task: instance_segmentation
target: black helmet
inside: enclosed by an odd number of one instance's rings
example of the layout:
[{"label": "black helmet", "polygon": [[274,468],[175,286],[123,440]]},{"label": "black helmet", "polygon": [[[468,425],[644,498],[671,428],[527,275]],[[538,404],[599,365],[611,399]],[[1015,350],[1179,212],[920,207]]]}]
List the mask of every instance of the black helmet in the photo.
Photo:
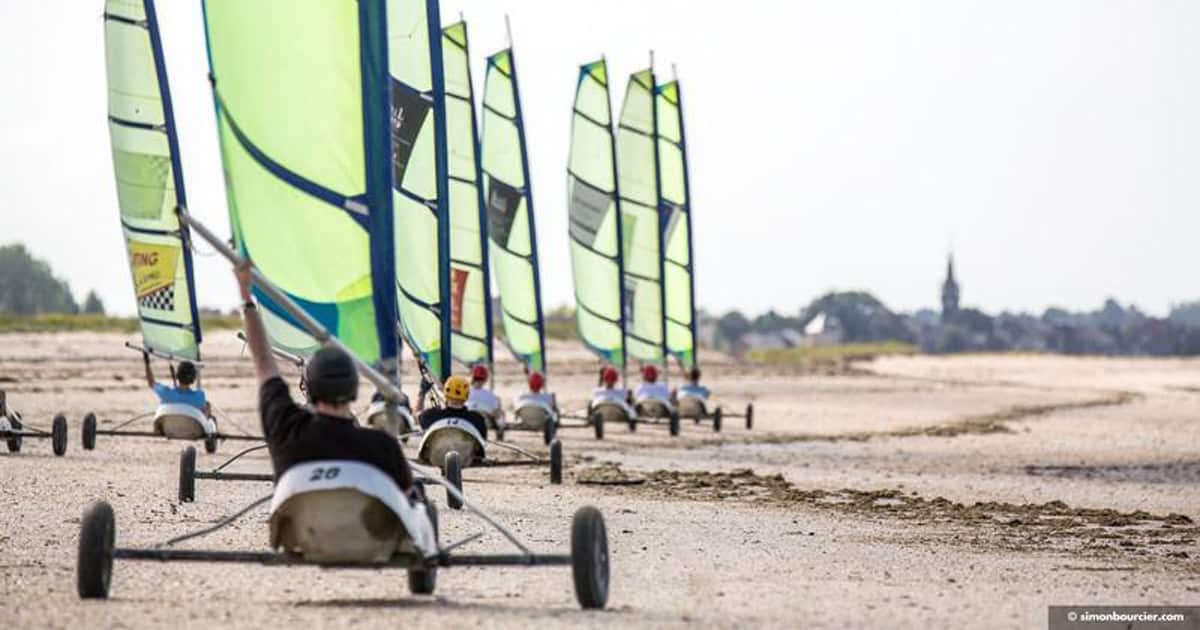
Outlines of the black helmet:
[{"label": "black helmet", "polygon": [[334,346],[326,346],[316,351],[306,363],[305,372],[306,390],[309,400],[313,403],[322,401],[333,404],[347,403],[356,399],[358,386],[358,375],[356,365],[348,353]]},{"label": "black helmet", "polygon": [[175,371],[176,380],[183,385],[191,385],[196,382],[197,374],[197,369],[194,363],[185,360],[180,362]]}]

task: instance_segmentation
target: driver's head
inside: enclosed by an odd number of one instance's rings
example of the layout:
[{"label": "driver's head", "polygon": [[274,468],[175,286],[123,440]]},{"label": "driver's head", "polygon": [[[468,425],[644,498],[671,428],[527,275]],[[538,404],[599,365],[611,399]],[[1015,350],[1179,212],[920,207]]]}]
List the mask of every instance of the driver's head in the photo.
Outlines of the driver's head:
[{"label": "driver's head", "polygon": [[619,376],[618,372],[615,367],[606,364],[601,373],[601,380],[604,385],[609,388],[614,387],[618,380]]},{"label": "driver's head", "polygon": [[642,372],[643,380],[647,383],[656,383],[658,376],[658,371],[657,367],[651,364],[648,364],[643,367]]},{"label": "driver's head", "polygon": [[457,375],[453,375],[446,380],[444,387],[444,395],[447,407],[460,408],[464,406],[470,394],[470,385],[464,377]]},{"label": "driver's head", "polygon": [[472,386],[479,387],[483,387],[489,381],[489,371],[486,365],[481,364],[477,364],[472,367],[471,376]]},{"label": "driver's head", "polygon": [[545,378],[541,372],[535,370],[530,373],[528,377],[528,382],[529,390],[534,393],[539,393],[545,385]]},{"label": "driver's head", "polygon": [[326,346],[316,351],[305,365],[305,376],[306,392],[310,402],[314,404],[322,402],[333,405],[344,405],[356,400],[358,388],[358,374],[356,365],[348,353],[334,346]]},{"label": "driver's head", "polygon": [[197,369],[194,363],[190,361],[182,361],[176,369],[175,374],[177,382],[183,386],[190,386],[194,384],[197,378]]},{"label": "driver's head", "polygon": [[689,382],[693,384],[698,384],[701,378],[701,371],[697,368],[692,368],[688,373],[687,377]]}]

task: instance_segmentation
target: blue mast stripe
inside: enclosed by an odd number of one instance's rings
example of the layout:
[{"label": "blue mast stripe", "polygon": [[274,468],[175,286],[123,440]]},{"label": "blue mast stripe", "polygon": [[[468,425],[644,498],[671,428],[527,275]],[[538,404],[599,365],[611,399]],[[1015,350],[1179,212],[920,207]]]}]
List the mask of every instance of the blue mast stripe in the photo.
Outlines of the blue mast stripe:
[{"label": "blue mast stripe", "polygon": [[359,3],[360,63],[366,180],[365,202],[370,211],[365,220],[369,234],[373,305],[380,357],[384,364],[384,372],[389,374],[393,366],[399,375],[400,350],[397,330],[398,314],[397,295],[389,288],[396,283],[395,274],[394,212],[392,201],[392,152],[390,79],[387,46],[387,17],[385,4],[378,0],[363,0]]},{"label": "blue mast stripe", "polygon": [[440,304],[441,344],[439,349],[442,379],[450,377],[451,361],[451,339],[449,325],[451,303],[449,267],[449,243],[448,168],[444,67],[442,48],[442,35],[438,0],[426,0],[427,34],[430,45],[430,59],[433,99],[435,142],[435,156],[438,196],[437,200]]}]

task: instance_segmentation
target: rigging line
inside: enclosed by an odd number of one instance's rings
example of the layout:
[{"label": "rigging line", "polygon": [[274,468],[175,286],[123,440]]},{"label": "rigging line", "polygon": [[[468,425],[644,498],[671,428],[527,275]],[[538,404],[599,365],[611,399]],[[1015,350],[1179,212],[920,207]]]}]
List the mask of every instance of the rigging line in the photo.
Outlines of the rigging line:
[{"label": "rigging line", "polygon": [[240,425],[240,424],[235,421],[219,407],[209,401],[210,406],[215,413],[220,416],[220,419],[224,422],[231,424],[241,432],[244,436],[254,436]]},{"label": "rigging line", "polygon": [[273,498],[273,494],[269,494],[257,500],[233,515],[224,519],[211,527],[179,536],[171,539],[157,546],[160,548],[172,546],[180,542],[204,536],[214,532],[227,526],[255,508],[269,501]]}]

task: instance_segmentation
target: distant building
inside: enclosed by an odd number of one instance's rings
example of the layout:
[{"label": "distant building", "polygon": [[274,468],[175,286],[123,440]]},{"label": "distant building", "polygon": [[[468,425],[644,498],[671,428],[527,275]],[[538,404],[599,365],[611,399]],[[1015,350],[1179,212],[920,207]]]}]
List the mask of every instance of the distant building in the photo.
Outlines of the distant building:
[{"label": "distant building", "polygon": [[843,336],[843,329],[839,319],[824,312],[819,312],[804,328],[803,335],[795,345],[810,347],[815,346],[826,346],[841,343]]},{"label": "distant building", "polygon": [[959,310],[960,296],[960,289],[954,275],[953,254],[948,257],[946,277],[942,285],[941,295],[942,309],[942,320],[947,321]]}]

